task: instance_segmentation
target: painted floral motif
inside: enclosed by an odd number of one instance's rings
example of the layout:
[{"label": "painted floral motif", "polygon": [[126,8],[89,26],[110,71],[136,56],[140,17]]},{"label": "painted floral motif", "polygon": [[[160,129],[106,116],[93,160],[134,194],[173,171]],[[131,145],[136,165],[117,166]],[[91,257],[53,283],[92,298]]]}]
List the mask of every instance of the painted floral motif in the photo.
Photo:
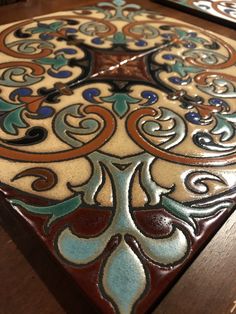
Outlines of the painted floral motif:
[{"label": "painted floral motif", "polygon": [[231,173],[235,171],[236,155],[235,127],[236,123],[235,101],[236,89],[234,71],[236,56],[235,44],[213,34],[176,20],[166,18],[142,9],[137,4],[127,4],[121,0],[111,2],[99,2],[96,7],[87,7],[71,12],[62,12],[3,27],[1,35],[1,52],[4,57],[0,65],[2,92],[0,96],[0,147],[2,188],[13,207],[27,219],[54,255],[74,277],[79,284],[104,313],[144,313],[168,287],[175,275],[185,267],[202,246],[202,239],[211,236],[231,211],[234,204],[236,178]]},{"label": "painted floral motif", "polygon": [[228,0],[224,1],[220,0],[168,0],[163,2],[170,2],[174,3],[179,4],[182,6],[185,6],[189,8],[192,8],[199,11],[199,12],[203,12],[220,20],[225,21],[229,21],[235,23],[236,23],[236,4],[235,0]]}]

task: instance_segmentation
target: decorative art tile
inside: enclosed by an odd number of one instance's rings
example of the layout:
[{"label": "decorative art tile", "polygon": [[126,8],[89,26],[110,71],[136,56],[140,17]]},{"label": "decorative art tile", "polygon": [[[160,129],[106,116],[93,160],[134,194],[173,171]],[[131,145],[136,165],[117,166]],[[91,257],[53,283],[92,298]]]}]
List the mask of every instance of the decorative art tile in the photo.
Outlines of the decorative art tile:
[{"label": "decorative art tile", "polygon": [[181,21],[161,16],[154,12],[146,11],[135,4],[127,4],[121,0],[115,0],[68,12],[61,12],[1,27],[1,72],[0,119],[1,125],[0,166],[1,189],[14,210],[30,225],[53,255],[103,313],[144,313],[158,300],[218,229],[233,210],[236,194],[236,142],[235,138],[236,116],[236,78],[235,74],[236,50],[235,42]]},{"label": "decorative art tile", "polygon": [[228,0],[224,1],[220,0],[157,0],[155,1],[160,2],[166,5],[170,5],[188,12],[193,13],[212,20],[222,24],[232,26],[230,27],[236,28],[236,0]]}]

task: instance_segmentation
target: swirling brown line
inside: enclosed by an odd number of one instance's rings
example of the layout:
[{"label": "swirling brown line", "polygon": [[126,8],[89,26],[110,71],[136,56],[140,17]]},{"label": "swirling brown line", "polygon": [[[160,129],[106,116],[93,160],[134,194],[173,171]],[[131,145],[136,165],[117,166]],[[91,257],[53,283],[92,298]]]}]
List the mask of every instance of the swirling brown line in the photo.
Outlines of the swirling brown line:
[{"label": "swirling brown line", "polygon": [[195,76],[194,79],[195,82],[201,85],[206,85],[207,83],[207,79],[211,77],[215,78],[220,77],[222,77],[228,80],[236,82],[236,76],[233,76],[225,73],[215,72],[203,72],[205,73],[201,73]]},{"label": "swirling brown line", "polygon": [[140,109],[131,113],[128,118],[126,122],[127,131],[136,144],[154,156],[159,158],[170,162],[177,163],[185,165],[200,166],[223,166],[232,164],[236,164],[236,152],[230,155],[226,155],[217,157],[205,157],[207,158],[200,157],[196,157],[186,156],[178,154],[163,150],[153,145],[147,141],[145,139],[138,130],[137,126],[139,122],[143,117],[147,116],[151,116],[155,117],[157,114],[156,110],[149,108],[144,109]]},{"label": "swirling brown line", "polygon": [[[225,42],[225,41],[218,37],[218,38],[211,34],[210,38],[213,39],[218,42],[228,51],[229,57],[225,62],[218,64],[214,64],[210,65],[208,64],[204,64],[195,60],[194,58],[188,57],[185,60],[189,63],[193,65],[198,66],[202,68],[211,69],[224,69],[235,65],[236,61],[236,52],[234,48],[229,44]],[[205,35],[209,34],[206,32],[201,32],[204,33]]]},{"label": "swirling brown line", "polygon": [[33,75],[37,76],[41,75],[45,73],[45,69],[41,66],[39,64],[35,64],[30,62],[24,62],[18,61],[20,62],[7,62],[0,64],[0,69],[3,69],[13,67],[26,67],[31,69]]},{"label": "swirling brown line", "polygon": [[[100,19],[93,17],[88,17],[87,19],[91,20],[96,22],[101,23],[107,26],[109,30],[105,32],[96,32],[96,35],[102,37],[106,37],[110,35],[112,35],[117,32],[117,27],[109,22],[110,21],[103,20],[105,19]],[[78,14],[75,15],[78,17],[84,19],[86,19],[85,17]]]},{"label": "swirling brown line", "polygon": [[233,7],[233,5],[236,5],[232,3],[232,0],[230,1],[225,1],[219,0],[221,1],[211,2],[211,4],[213,9],[217,12],[227,17],[227,18],[231,18],[235,20],[236,20],[236,18],[228,14],[227,14],[223,11],[222,11],[218,8],[220,4],[221,5],[226,5],[226,7],[233,8],[236,12],[236,7]]},{"label": "swirling brown line", "polygon": [[34,20],[26,20],[28,21],[21,22],[17,24],[13,25],[1,32],[0,39],[0,50],[1,52],[13,57],[20,58],[29,58],[33,60],[34,59],[45,57],[51,54],[52,53],[52,49],[47,49],[49,48],[42,49],[40,53],[32,54],[25,54],[14,51],[10,49],[6,46],[5,41],[6,37],[12,32],[13,32],[19,28],[20,28],[30,23],[34,22]]},{"label": "swirling brown line", "polygon": [[[215,69],[222,69],[235,65],[236,61],[236,52],[234,48],[219,37],[215,37],[214,35],[207,32],[197,27],[195,27],[191,25],[191,29],[200,32],[210,38],[218,42],[227,50],[228,54],[228,58],[225,62],[218,64],[208,65],[210,64],[204,64],[197,61],[194,58],[190,57],[186,57],[186,61],[191,64],[202,68]],[[126,35],[136,39],[138,39],[142,38],[142,34],[136,34],[132,33],[131,29],[136,26],[145,24],[149,23],[154,24],[163,24],[163,22],[159,21],[153,21],[149,20],[147,21],[138,21],[128,24],[124,26],[123,31]],[[167,23],[169,26],[180,27],[188,27],[188,25],[179,23],[180,24],[169,22]],[[179,38],[174,38],[173,43],[181,39]]]},{"label": "swirling brown line", "polygon": [[38,167],[34,167],[36,168],[30,168],[23,171],[16,175],[12,180],[13,181],[26,177],[31,176],[32,176],[37,178],[33,181],[31,186],[33,190],[40,192],[45,191],[47,191],[51,189],[57,184],[58,180],[56,173],[52,170],[48,168]]},{"label": "swirling brown line", "polygon": [[48,153],[33,153],[21,151],[4,146],[0,146],[0,158],[3,158],[16,161],[27,162],[45,163],[46,162],[55,162],[73,159],[75,158],[82,157],[100,148],[111,138],[114,133],[116,125],[115,119],[111,112],[104,108],[98,106],[90,105],[84,109],[86,114],[92,113],[96,114],[102,118],[104,122],[104,126],[102,130],[98,136],[81,147],[64,151]]},{"label": "swirling brown line", "polygon": [[51,54],[53,50],[51,49],[45,48],[41,50],[41,52],[33,54],[25,54],[14,51],[6,47],[5,41],[7,36],[11,33],[18,29],[31,23],[39,21],[43,21],[55,19],[55,20],[76,19],[76,18],[83,19],[89,19],[106,25],[109,29],[107,32],[99,32],[96,34],[102,37],[105,37],[115,33],[117,29],[116,26],[113,25],[109,22],[102,19],[97,19],[99,18],[71,15],[67,15],[69,16],[57,16],[45,17],[34,19],[32,19],[22,22],[13,25],[1,32],[0,37],[0,51],[10,56],[20,58],[29,58],[33,60],[36,59],[46,57]]}]

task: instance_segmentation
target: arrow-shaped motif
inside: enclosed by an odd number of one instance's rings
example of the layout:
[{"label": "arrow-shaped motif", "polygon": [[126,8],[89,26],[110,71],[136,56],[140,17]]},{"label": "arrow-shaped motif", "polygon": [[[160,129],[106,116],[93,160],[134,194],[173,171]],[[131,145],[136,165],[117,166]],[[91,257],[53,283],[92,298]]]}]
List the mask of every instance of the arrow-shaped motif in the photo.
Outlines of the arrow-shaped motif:
[{"label": "arrow-shaped motif", "polygon": [[54,58],[42,58],[36,61],[37,62],[41,64],[50,65],[51,65],[54,70],[58,70],[64,66],[68,64],[68,60],[65,58],[63,54],[59,54],[61,55],[58,55]]},{"label": "arrow-shaped motif", "polygon": [[128,95],[125,93],[115,93],[114,95],[106,97],[103,98],[104,101],[109,103],[113,103],[113,109],[116,114],[122,119],[129,110],[129,105],[131,104],[138,103],[140,100]]}]

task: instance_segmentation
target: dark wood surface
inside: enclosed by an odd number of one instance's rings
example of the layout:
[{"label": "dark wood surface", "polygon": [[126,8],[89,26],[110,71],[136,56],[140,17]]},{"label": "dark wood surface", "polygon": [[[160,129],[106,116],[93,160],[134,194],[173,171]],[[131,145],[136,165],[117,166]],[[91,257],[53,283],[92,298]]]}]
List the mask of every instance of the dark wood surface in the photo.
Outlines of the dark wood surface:
[{"label": "dark wood surface", "polygon": [[[94,309],[88,307],[86,302],[86,313],[83,308],[83,299],[71,280],[62,274],[59,266],[54,264],[50,258],[36,242],[23,223],[18,221],[14,215],[4,211],[4,206],[1,206],[0,225],[0,314],[32,314],[95,313]],[[208,245],[157,307],[154,314],[236,314],[236,283],[236,211],[228,220]],[[80,5],[93,3],[96,1],[84,0],[30,0],[0,7],[0,24],[6,23],[60,10],[74,9]],[[127,1],[136,2],[147,8],[156,10],[160,13],[171,16],[232,38],[236,40],[236,31],[164,6],[155,2],[140,0]]]}]

